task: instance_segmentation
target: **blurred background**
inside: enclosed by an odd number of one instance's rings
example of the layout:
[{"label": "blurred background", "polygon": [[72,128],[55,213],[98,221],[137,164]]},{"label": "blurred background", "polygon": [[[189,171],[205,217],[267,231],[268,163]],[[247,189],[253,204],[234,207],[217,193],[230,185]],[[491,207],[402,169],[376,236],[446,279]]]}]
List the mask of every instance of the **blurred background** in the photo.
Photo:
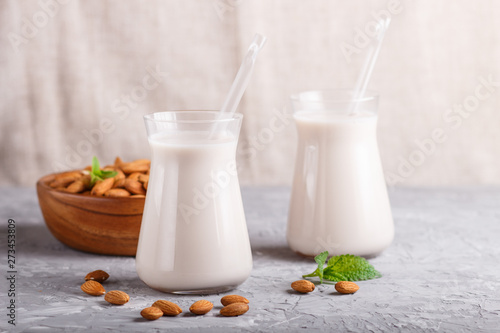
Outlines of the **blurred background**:
[{"label": "blurred background", "polygon": [[106,165],[119,156],[126,160],[150,157],[142,116],[151,112],[169,110],[219,109],[255,32],[268,36],[267,44],[259,55],[253,76],[238,111],[245,114],[237,158],[242,185],[290,185],[292,178],[296,136],[288,102],[289,95],[300,91],[318,89],[353,88],[366,55],[373,25],[378,18],[390,16],[392,20],[369,86],[380,93],[378,139],[387,182],[392,186],[455,186],[500,184],[500,2],[491,1],[317,0],[161,0],[153,1],[49,0],[31,1],[0,0],[0,155],[0,185],[32,186],[41,175],[61,170],[80,168],[89,164],[94,154]]}]

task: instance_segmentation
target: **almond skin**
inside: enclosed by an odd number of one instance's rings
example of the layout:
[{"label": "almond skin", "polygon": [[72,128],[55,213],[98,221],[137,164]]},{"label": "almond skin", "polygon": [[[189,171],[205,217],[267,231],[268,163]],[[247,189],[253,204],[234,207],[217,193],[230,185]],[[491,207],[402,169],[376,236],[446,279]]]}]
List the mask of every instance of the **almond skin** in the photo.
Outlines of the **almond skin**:
[{"label": "almond skin", "polygon": [[103,196],[105,192],[113,187],[114,183],[114,178],[107,178],[105,179],[97,182],[94,186],[91,191],[91,194],[97,196]]},{"label": "almond skin", "polygon": [[77,180],[83,177],[83,174],[79,171],[69,171],[71,172],[67,172],[60,174],[56,175],[54,180],[49,184],[52,188],[65,187]]},{"label": "almond skin", "polygon": [[346,294],[352,294],[359,290],[359,287],[356,283],[348,281],[340,281],[335,284],[335,288],[339,293]]},{"label": "almond skin", "polygon": [[130,192],[127,191],[127,190],[120,188],[113,188],[111,189],[110,189],[104,193],[104,196],[109,197],[126,197],[130,196]]},{"label": "almond skin", "polygon": [[88,281],[87,281],[81,285],[81,290],[90,295],[95,296],[100,296],[104,294],[105,294],[105,290],[103,286],[98,282],[90,280]]},{"label": "almond skin", "polygon": [[134,172],[127,176],[127,179],[130,179],[139,181],[140,177],[143,174],[139,172]]},{"label": "almond skin", "polygon": [[307,293],[311,292],[315,290],[315,286],[314,283],[311,282],[306,280],[299,280],[297,281],[296,281],[291,284],[291,288],[298,292],[303,293]]},{"label": "almond skin", "polygon": [[164,300],[156,300],[158,301],[154,302],[152,306],[158,308],[162,311],[164,315],[169,316],[176,316],[181,313],[182,313],[182,309],[176,304],[172,302]]},{"label": "almond skin", "polygon": [[109,278],[109,274],[106,272],[102,270],[96,270],[91,272],[86,275],[85,280],[86,281],[92,280],[97,282],[102,283],[108,279]]},{"label": "almond skin", "polygon": [[156,307],[151,306],[144,309],[140,313],[142,317],[148,320],[155,320],[163,316],[163,311],[160,309]]},{"label": "almond skin", "polygon": [[220,310],[220,315],[228,317],[237,316],[241,315],[245,313],[249,310],[249,308],[248,304],[244,303],[233,303],[226,306]]},{"label": "almond skin", "polygon": [[128,294],[122,291],[117,290],[113,290],[108,292],[107,292],[104,298],[106,301],[112,304],[117,305],[122,305],[126,303],[130,300],[130,298]]},{"label": "almond skin", "polygon": [[81,180],[77,180],[72,183],[66,188],[66,191],[70,193],[79,193],[83,192],[86,188],[84,182]]},{"label": "almond skin", "polygon": [[209,301],[205,300],[200,300],[194,303],[193,303],[189,309],[193,314],[199,315],[203,315],[207,313],[212,310],[213,306],[213,303]]},{"label": "almond skin", "polygon": [[142,183],[141,183],[137,180],[130,179],[126,179],[125,182],[125,189],[129,191],[130,193],[134,194],[145,195],[146,193],[145,189],[143,187]]},{"label": "almond skin", "polygon": [[145,172],[149,169],[150,161],[148,160],[137,160],[132,162],[126,163],[121,163],[120,165],[120,169],[126,174],[131,174],[135,172]]},{"label": "almond skin", "polygon": [[221,304],[224,306],[231,305],[229,304],[236,303],[241,303],[248,304],[249,302],[249,300],[242,296],[236,295],[228,295],[221,298]]}]

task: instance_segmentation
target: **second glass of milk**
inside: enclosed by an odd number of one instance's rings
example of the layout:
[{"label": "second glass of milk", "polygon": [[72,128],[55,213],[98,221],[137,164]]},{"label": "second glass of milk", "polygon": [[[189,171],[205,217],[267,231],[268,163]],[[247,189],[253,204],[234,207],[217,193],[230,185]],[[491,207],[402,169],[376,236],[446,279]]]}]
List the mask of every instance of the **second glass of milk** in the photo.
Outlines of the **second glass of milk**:
[{"label": "second glass of milk", "polygon": [[252,257],[236,168],[235,155],[242,118],[241,114],[222,116],[217,112],[205,111],[176,111],[156,113],[144,116],[152,157],[151,169],[136,258],[136,267],[139,277],[149,286],[160,291],[176,293],[195,293],[202,294],[223,292],[234,288],[246,280],[252,270]]},{"label": "second glass of milk", "polygon": [[308,256],[313,256],[328,250],[330,255],[351,254],[363,256],[374,256],[389,246],[393,239],[394,229],[392,216],[376,138],[378,95],[368,92],[358,102],[356,110],[352,112],[353,102],[353,92],[345,89],[334,91],[309,91],[292,96],[291,99],[298,136],[298,143],[292,192],[288,219],[287,238],[290,248],[296,252]]}]

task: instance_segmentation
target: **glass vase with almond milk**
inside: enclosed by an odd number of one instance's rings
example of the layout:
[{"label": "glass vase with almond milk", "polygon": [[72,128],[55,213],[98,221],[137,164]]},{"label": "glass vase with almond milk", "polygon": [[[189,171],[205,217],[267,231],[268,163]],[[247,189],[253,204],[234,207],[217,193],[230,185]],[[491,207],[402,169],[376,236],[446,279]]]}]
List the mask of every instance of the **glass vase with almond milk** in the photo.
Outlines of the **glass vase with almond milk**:
[{"label": "glass vase with almond milk", "polygon": [[178,293],[197,293],[202,294],[222,292],[236,287],[247,279],[252,269],[252,257],[236,169],[235,155],[242,118],[242,114],[222,115],[218,112],[202,111],[182,111],[178,112],[161,112],[145,116],[145,120],[152,157],[151,171],[136,257],[136,267],[139,277],[149,286],[160,291]]},{"label": "glass vase with almond milk", "polygon": [[[374,256],[389,246],[393,239],[394,229],[392,216],[376,138],[378,94],[367,92],[360,100],[354,101],[353,92],[348,90],[335,91],[311,91],[300,93],[291,97],[298,138],[297,151],[287,230],[287,239],[291,250],[310,257],[327,250],[331,255],[350,254],[365,256]],[[356,111],[352,111],[352,105],[356,105]]]}]

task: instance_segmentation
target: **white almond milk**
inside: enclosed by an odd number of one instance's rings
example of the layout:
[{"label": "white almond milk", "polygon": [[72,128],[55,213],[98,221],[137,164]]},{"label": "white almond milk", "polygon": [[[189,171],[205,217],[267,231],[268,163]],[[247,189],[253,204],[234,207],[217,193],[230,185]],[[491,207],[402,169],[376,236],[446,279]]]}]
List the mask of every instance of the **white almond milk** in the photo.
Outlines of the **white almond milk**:
[{"label": "white almond milk", "polygon": [[376,131],[377,117],[375,113],[361,112],[354,116],[342,115],[319,112],[297,112],[294,116],[299,137],[287,233],[288,243],[292,250],[311,257],[327,249],[331,255],[348,254],[370,256],[381,252],[392,242],[394,231],[391,212],[376,140]]},{"label": "white almond milk", "polygon": [[152,165],[136,260],[136,267],[140,278],[151,287],[165,292],[184,292],[228,290],[240,284],[248,278],[252,268],[252,258],[235,164],[236,138],[230,138],[207,141],[201,139],[197,141],[197,133],[181,133],[183,137],[168,138],[160,133],[149,138],[152,155]]}]

